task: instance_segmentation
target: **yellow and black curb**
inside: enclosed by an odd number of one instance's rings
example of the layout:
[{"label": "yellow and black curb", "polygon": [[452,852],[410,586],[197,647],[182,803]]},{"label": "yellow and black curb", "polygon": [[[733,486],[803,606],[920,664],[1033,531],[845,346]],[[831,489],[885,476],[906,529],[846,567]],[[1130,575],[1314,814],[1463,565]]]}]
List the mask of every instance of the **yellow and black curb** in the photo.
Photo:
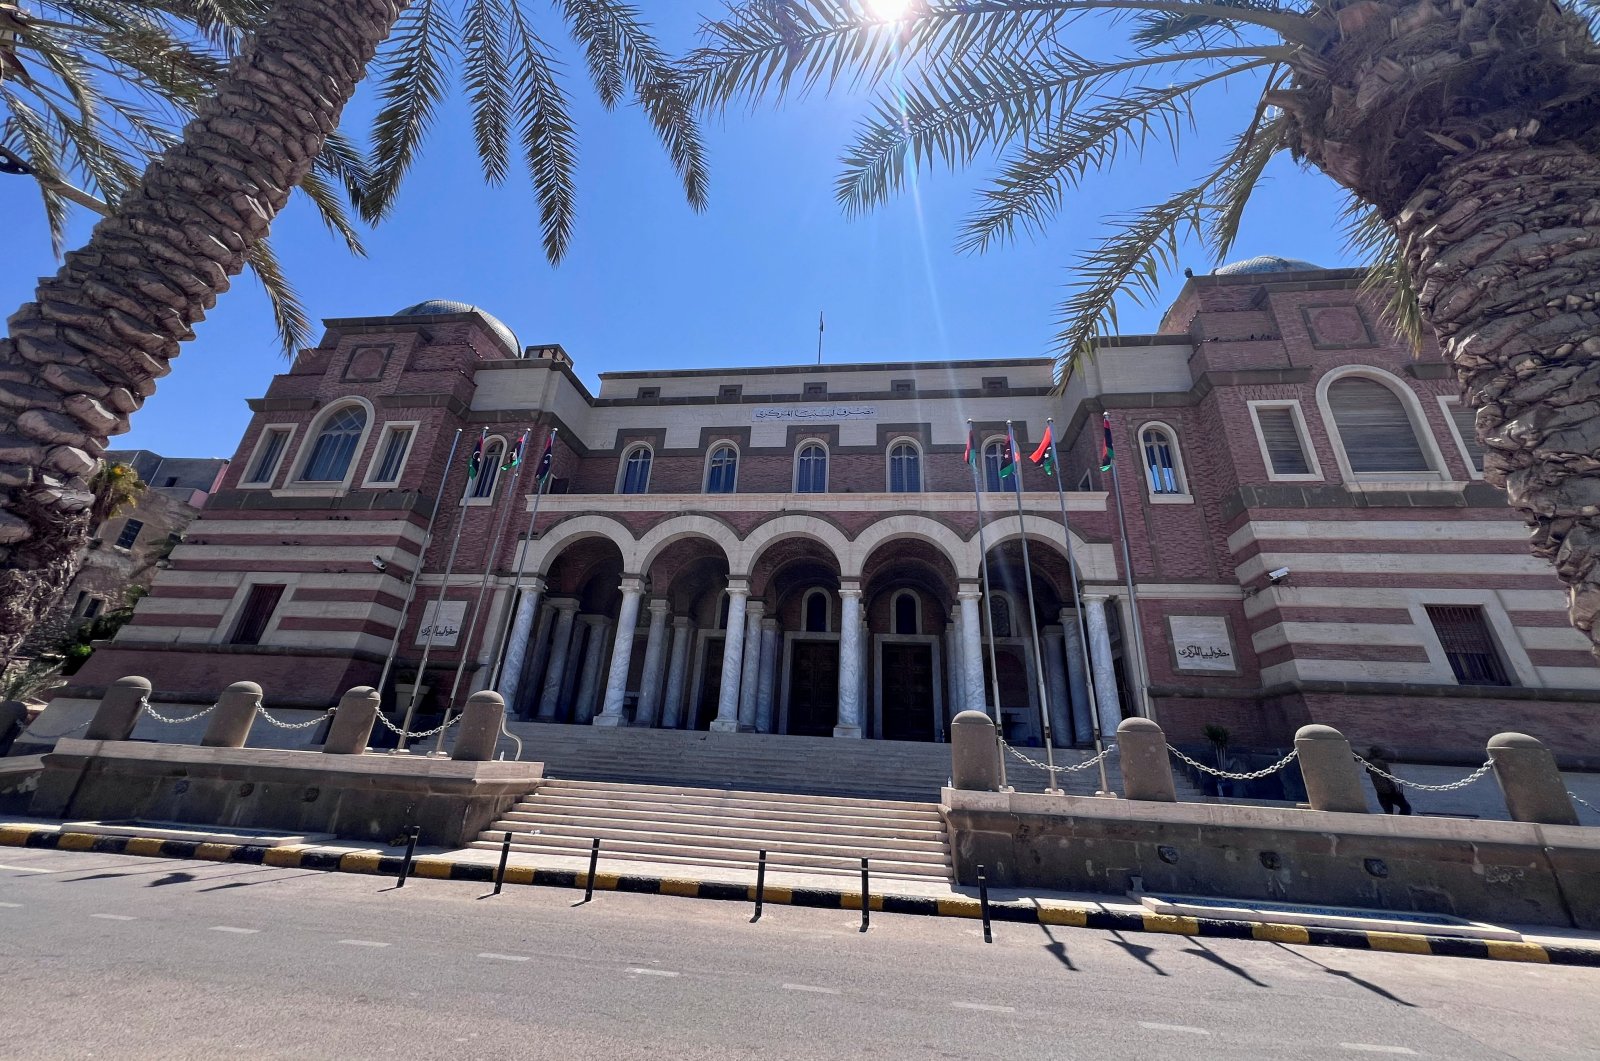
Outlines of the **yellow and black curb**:
[{"label": "yellow and black curb", "polygon": [[[1578,966],[1600,967],[1600,949],[1361,930],[1322,929],[1294,925],[1107,910],[1093,905],[1044,900],[990,902],[992,921],[1132,932],[1151,932],[1211,938],[1250,939],[1287,944],[1341,947],[1364,950]],[[305,845],[275,847],[68,832],[50,826],[0,825],[0,846],[212,861],[362,874],[398,876],[402,861],[401,856]],[[754,902],[755,885],[596,871],[595,889],[739,902]],[[982,915],[979,900],[964,896],[934,897],[873,894],[870,909],[887,913],[979,919]],[[764,893],[765,903],[825,909],[860,910],[860,892],[767,884]],[[423,855],[412,861],[411,877],[492,884],[495,868],[490,864]],[[564,888],[587,888],[587,871],[507,866],[504,883]]]}]

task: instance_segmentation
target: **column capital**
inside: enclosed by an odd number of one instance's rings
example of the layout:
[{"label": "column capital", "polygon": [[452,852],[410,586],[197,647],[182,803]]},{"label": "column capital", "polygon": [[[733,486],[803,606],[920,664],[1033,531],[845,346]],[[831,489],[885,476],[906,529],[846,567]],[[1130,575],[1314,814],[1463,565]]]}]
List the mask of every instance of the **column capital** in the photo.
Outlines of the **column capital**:
[{"label": "column capital", "polygon": [[610,625],[610,620],[607,616],[596,613],[578,614],[578,621],[590,626],[604,627]]},{"label": "column capital", "polygon": [[851,597],[860,598],[862,591],[859,581],[849,580],[841,582],[839,593],[841,597]]},{"label": "column capital", "polygon": [[1063,627],[1057,624],[1043,626],[1040,630],[1041,635],[1047,637],[1058,637],[1063,636],[1064,632]]},{"label": "column capital", "polygon": [[638,596],[644,594],[644,581],[642,577],[637,575],[624,574],[619,585],[620,592]]},{"label": "column capital", "polygon": [[692,617],[685,615],[677,615],[672,617],[672,625],[676,628],[688,628],[692,626],[693,621]]},{"label": "column capital", "polygon": [[1058,620],[1064,626],[1071,625],[1076,622],[1077,609],[1064,606],[1058,611]]},{"label": "column capital", "polygon": [[964,584],[958,587],[957,595],[958,601],[976,601],[980,599],[981,595],[980,589],[975,585],[968,585]]},{"label": "column capital", "polygon": [[727,583],[727,592],[731,595],[749,596],[749,582],[747,578],[740,577],[738,578],[730,578]]},{"label": "column capital", "polygon": [[579,599],[570,597],[556,597],[546,600],[550,606],[565,614],[576,615],[580,605]]},{"label": "column capital", "polygon": [[746,613],[747,619],[754,619],[759,620],[765,615],[766,603],[762,598],[755,598],[748,601],[746,607]]},{"label": "column capital", "polygon": [[543,575],[536,574],[522,576],[514,586],[526,592],[543,594],[547,588],[547,582]]},{"label": "column capital", "polygon": [[651,597],[648,602],[648,608],[652,616],[653,621],[657,615],[665,615],[670,609],[670,603],[665,597]]},{"label": "column capital", "polygon": [[762,619],[762,627],[763,631],[777,632],[779,626],[777,619],[772,617],[767,617]]},{"label": "column capital", "polygon": [[1106,589],[1085,587],[1080,592],[1080,598],[1084,601],[1091,603],[1103,604],[1111,598],[1112,592]]}]

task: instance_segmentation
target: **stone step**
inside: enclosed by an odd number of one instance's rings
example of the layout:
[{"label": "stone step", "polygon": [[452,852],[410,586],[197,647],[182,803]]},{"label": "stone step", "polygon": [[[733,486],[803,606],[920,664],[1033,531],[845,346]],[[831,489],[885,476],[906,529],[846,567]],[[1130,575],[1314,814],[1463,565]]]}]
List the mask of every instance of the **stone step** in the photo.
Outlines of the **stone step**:
[{"label": "stone step", "polygon": [[519,803],[507,816],[520,821],[519,814],[583,814],[649,822],[679,820],[701,820],[714,811],[723,820],[751,823],[771,822],[805,824],[818,831],[842,831],[891,828],[898,833],[916,836],[944,836],[943,821],[936,815],[926,818],[888,818],[872,815],[823,813],[819,811],[789,811],[765,805],[733,805],[701,804],[677,806],[656,801],[571,797],[552,794]]},{"label": "stone step", "polygon": [[855,851],[870,856],[874,851],[914,861],[935,860],[943,864],[949,851],[943,838],[933,839],[859,833],[847,834],[816,832],[813,827],[787,827],[755,828],[720,819],[707,818],[697,822],[662,822],[642,827],[639,822],[594,816],[518,815],[501,818],[483,835],[487,838],[509,831],[514,834],[565,835],[591,839],[649,839],[679,844],[685,847],[794,849],[794,845]]},{"label": "stone step", "polygon": [[[695,852],[671,845],[618,841],[608,843],[603,840],[600,856],[602,870],[619,860],[746,870],[753,872],[757,867],[757,853],[753,850],[738,855],[730,851],[720,855]],[[857,877],[859,873],[859,858],[769,851],[768,869]],[[949,880],[948,866],[873,858],[869,854],[871,871],[874,876],[905,880]],[[516,852],[586,858],[590,850],[589,839],[567,843],[563,837],[518,838],[514,836],[512,850]],[[476,840],[469,845],[474,848],[499,851],[501,839]]]},{"label": "stone step", "polygon": [[657,801],[683,798],[689,800],[731,800],[783,806],[812,805],[862,812],[938,817],[937,803],[799,794],[782,794],[768,791],[708,788],[684,785],[661,786],[632,783],[591,782],[587,781],[553,778],[546,781],[539,788],[537,795],[585,793],[602,794],[631,793],[637,798]]}]

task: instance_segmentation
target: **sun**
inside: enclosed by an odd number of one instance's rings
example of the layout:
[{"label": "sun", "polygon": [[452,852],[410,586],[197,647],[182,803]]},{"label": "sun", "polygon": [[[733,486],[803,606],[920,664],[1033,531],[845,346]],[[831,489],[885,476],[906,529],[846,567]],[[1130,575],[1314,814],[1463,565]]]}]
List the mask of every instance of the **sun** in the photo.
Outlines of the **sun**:
[{"label": "sun", "polygon": [[868,5],[873,14],[882,19],[889,21],[897,20],[908,14],[914,0],[868,0]]}]

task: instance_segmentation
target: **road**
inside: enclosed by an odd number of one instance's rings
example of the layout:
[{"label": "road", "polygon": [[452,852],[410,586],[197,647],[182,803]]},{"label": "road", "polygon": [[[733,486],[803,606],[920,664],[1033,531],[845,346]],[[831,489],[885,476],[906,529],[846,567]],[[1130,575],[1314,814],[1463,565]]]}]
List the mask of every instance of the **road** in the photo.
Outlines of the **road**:
[{"label": "road", "polygon": [[386,879],[285,869],[0,848],[0,1057],[19,1058],[403,1057],[408,1058],[725,1058],[958,1057],[1142,1059],[1203,1057],[1341,1059],[1396,1057],[1557,1059],[1600,1057],[1600,970],[1001,924],[989,946],[971,921],[875,914],[869,932],[859,932],[859,914],[772,906],[757,924],[740,904],[602,893],[587,905],[572,891],[513,887],[495,898],[481,885],[414,879],[401,891]]}]

